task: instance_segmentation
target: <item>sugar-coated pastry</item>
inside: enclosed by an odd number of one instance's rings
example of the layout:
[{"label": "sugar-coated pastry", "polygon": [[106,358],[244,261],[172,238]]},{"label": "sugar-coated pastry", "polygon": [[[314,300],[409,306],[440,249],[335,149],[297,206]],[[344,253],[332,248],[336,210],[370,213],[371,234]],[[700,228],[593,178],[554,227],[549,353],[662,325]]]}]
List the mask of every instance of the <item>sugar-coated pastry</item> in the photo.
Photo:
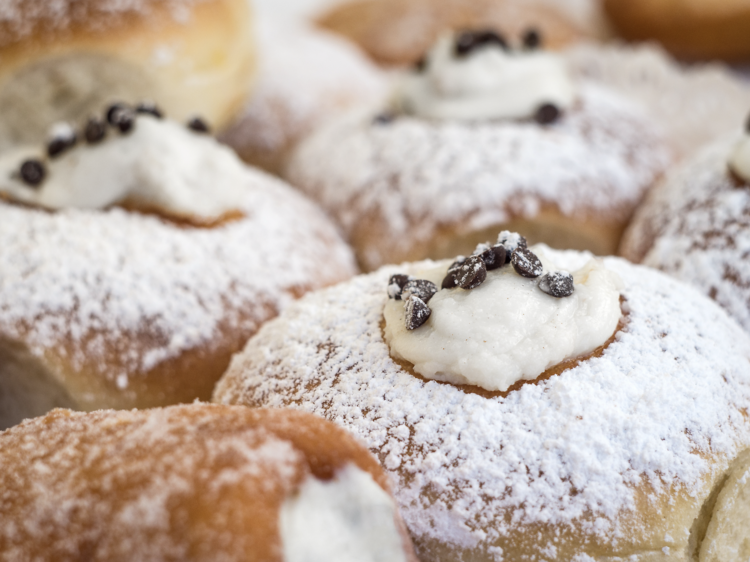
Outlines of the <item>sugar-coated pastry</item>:
[{"label": "sugar-coated pastry", "polygon": [[750,36],[747,32],[750,22],[750,5],[742,0],[603,0],[603,7],[615,30],[626,39],[637,41],[658,41],[669,51],[677,56],[690,59],[713,59],[718,58],[733,61],[750,61]]},{"label": "sugar-coated pastry", "polygon": [[591,36],[591,30],[583,28],[577,20],[562,10],[559,2],[520,2],[504,0],[475,0],[468,2],[461,0],[359,0],[342,3],[332,8],[318,18],[319,25],[327,29],[342,34],[361,46],[374,60],[387,65],[408,65],[417,62],[441,34],[446,30],[482,27],[517,36],[532,28],[543,33],[551,47],[558,48]]},{"label": "sugar-coated pastry", "polygon": [[391,497],[386,476],[366,449],[347,433],[321,418],[300,412],[196,404],[143,411],[78,413],[59,409],[0,433],[0,514],[0,560],[173,561],[352,562],[415,562],[413,549]]},{"label": "sugar-coated pastry", "polygon": [[749,331],[750,329],[750,213],[750,123],[743,135],[734,134],[709,146],[674,170],[649,195],[638,210],[623,240],[621,252],[627,258],[662,270],[697,287],[720,304]]},{"label": "sugar-coated pastry", "polygon": [[232,151],[204,133],[198,121],[189,127],[119,106],[108,111],[115,125],[96,119],[77,132],[63,126],[46,148],[26,147],[0,155],[0,194],[11,200],[0,205],[0,428],[60,406],[81,409],[149,407],[208,397],[232,355],[260,325],[305,291],[344,280],[355,272],[352,254],[324,213],[297,192],[274,178],[245,166]]},{"label": "sugar-coated pastry", "polygon": [[178,121],[186,121],[196,113],[202,115],[215,127],[225,126],[247,96],[254,69],[253,23],[247,0],[57,0],[13,0],[2,4],[0,17],[0,151],[15,145],[37,142],[52,124],[61,121],[79,121],[87,117],[89,109],[117,100],[133,103],[143,99],[154,100]]},{"label": "sugar-coated pastry", "polygon": [[443,36],[420,68],[406,75],[393,107],[380,113],[352,112],[323,126],[300,144],[288,167],[287,178],[315,199],[338,221],[354,247],[362,267],[370,270],[386,263],[448,257],[469,251],[501,228],[524,231],[530,241],[593,251],[601,255],[615,253],[622,231],[643,194],[670,162],[670,148],[639,108],[617,94],[594,83],[575,79],[561,55],[538,48],[537,39],[518,49],[511,46],[508,38],[486,30]]},{"label": "sugar-coated pastry", "polygon": [[219,139],[233,147],[245,161],[276,173],[281,171],[290,152],[296,143],[320,123],[353,106],[382,101],[386,94],[386,77],[355,46],[335,35],[306,25],[285,23],[266,17],[258,18],[259,64],[257,80],[251,96],[240,114],[221,135]]},{"label": "sugar-coated pastry", "polygon": [[750,338],[724,311],[692,288],[656,271],[616,258],[595,259],[591,254],[527,245],[522,238],[507,232],[458,260],[393,265],[305,297],[263,327],[234,360],[215,390],[214,400],[221,403],[294,408],[320,414],[363,438],[394,481],[395,494],[421,560],[435,562],[455,561],[695,561],[711,514],[711,502],[735,456],[750,447]]}]

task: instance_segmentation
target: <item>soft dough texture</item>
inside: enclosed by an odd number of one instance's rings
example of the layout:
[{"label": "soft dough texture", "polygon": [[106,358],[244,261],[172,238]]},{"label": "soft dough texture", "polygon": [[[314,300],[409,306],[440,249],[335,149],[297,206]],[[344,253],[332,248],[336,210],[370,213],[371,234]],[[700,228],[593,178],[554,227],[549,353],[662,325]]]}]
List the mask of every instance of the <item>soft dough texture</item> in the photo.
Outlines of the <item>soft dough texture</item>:
[{"label": "soft dough texture", "polygon": [[252,82],[254,67],[253,24],[247,0],[11,0],[3,3],[0,12],[0,150],[19,144],[41,142],[51,124],[62,120],[80,122],[88,116],[89,109],[117,100],[132,103],[147,99],[157,102],[173,118],[183,121],[199,113],[217,128],[226,124],[246,97]]},{"label": "soft dough texture", "polygon": [[521,231],[531,243],[544,242],[560,247],[587,249],[604,256],[615,252],[624,227],[643,194],[670,162],[669,148],[638,108],[606,89],[581,82],[577,104],[555,124],[545,127],[529,121],[486,121],[466,123],[424,120],[401,115],[389,123],[373,122],[375,114],[353,112],[322,127],[301,144],[290,162],[287,178],[324,206],[342,227],[351,242],[364,269],[374,269],[384,264],[427,258],[445,258],[468,253],[502,229]]},{"label": "soft dough texture", "polygon": [[[390,357],[381,329],[388,277],[408,267],[388,267],[302,299],[264,327],[236,357],[215,390],[214,401],[255,406],[288,406],[320,414],[362,437],[395,481],[395,494],[422,561],[627,561],[690,560],[697,554],[708,517],[701,510],[737,453],[750,446],[750,425],[745,416],[750,403],[750,339],[720,308],[691,288],[660,273],[616,258],[605,258],[605,265],[622,277],[626,323],[600,356],[588,358],[558,375],[523,386],[504,395],[489,395],[447,384],[419,379]],[[581,266],[591,255],[548,251],[557,263],[573,269]]]},{"label": "soft dough texture", "polygon": [[[211,228],[196,228],[117,208],[48,212],[0,202],[0,403],[27,404],[12,418],[2,411],[0,428],[28,416],[40,415],[56,404],[86,411],[103,407],[126,408],[155,406],[209,397],[214,384],[227,367],[230,358],[263,323],[304,292],[346,279],[356,272],[351,252],[328,219],[310,202],[282,182],[247,168],[240,184],[243,193],[237,209],[245,215]],[[40,385],[49,389],[43,393],[35,389]]]},{"label": "soft dough texture", "polygon": [[[0,560],[168,561],[181,560],[222,562],[245,561],[282,562],[290,544],[281,534],[280,510],[315,481],[322,485],[321,497],[331,502],[336,485],[346,481],[350,494],[364,506],[389,490],[387,479],[373,457],[346,432],[317,417],[299,412],[196,404],[148,411],[76,413],[60,409],[0,433]],[[412,548],[396,510],[391,510],[391,530],[404,561],[415,561]],[[376,544],[369,556],[361,555],[358,560],[382,560]],[[326,558],[311,556],[308,562],[331,562]],[[356,520],[338,531],[356,530]],[[382,534],[384,543],[392,542],[392,536]]]},{"label": "soft dough texture", "polygon": [[679,167],[670,172],[669,176],[652,191],[638,210],[623,239],[620,253],[629,259],[663,270],[673,276],[693,285],[714,299],[750,332],[750,218],[750,183],[732,177],[729,167],[730,156],[741,136],[734,134],[704,149]]}]

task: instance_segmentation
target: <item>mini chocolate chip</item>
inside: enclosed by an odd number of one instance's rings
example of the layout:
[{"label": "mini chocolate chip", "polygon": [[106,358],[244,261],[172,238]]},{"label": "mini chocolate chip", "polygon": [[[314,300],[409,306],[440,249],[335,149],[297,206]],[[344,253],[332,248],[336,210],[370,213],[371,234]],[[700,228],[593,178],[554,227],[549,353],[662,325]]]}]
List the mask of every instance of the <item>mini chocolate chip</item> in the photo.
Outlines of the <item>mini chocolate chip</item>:
[{"label": "mini chocolate chip", "polygon": [[460,256],[448,267],[448,271],[446,276],[443,280],[441,286],[442,289],[449,289],[453,288],[457,286],[456,278],[459,267],[466,261],[466,257]]},{"label": "mini chocolate chip", "polygon": [[543,273],[543,266],[540,260],[532,251],[527,248],[518,247],[513,253],[511,259],[511,264],[519,275],[529,278],[535,278],[539,276]]},{"label": "mini chocolate chip", "polygon": [[59,136],[52,138],[47,145],[47,153],[50,158],[54,158],[58,156],[75,145],[77,141],[77,136],[74,132],[73,135]]},{"label": "mini chocolate chip", "polygon": [[396,116],[393,112],[387,111],[379,114],[374,117],[373,123],[379,125],[385,125],[389,124],[395,120]]},{"label": "mini chocolate chip", "polygon": [[410,279],[409,275],[401,274],[395,274],[390,277],[387,289],[388,297],[397,300],[401,300],[402,296],[402,292],[404,287]]},{"label": "mini chocolate chip", "polygon": [[523,34],[522,39],[523,45],[526,49],[533,50],[538,48],[541,46],[542,40],[541,36],[538,30],[534,28],[531,28],[526,30]]},{"label": "mini chocolate chip", "polygon": [[456,271],[456,285],[464,289],[469,290],[476,288],[485,281],[487,273],[486,267],[484,261],[478,256],[470,256]]},{"label": "mini chocolate chip", "polygon": [[502,231],[498,236],[497,243],[505,247],[506,253],[505,264],[510,263],[512,254],[518,247],[527,248],[527,241],[524,237],[517,233],[508,231]]},{"label": "mini chocolate chip", "polygon": [[407,298],[409,294],[417,297],[425,303],[427,303],[438,290],[436,285],[429,280],[421,279],[416,279],[412,280],[409,280],[403,288],[403,296]]},{"label": "mini chocolate chip", "polygon": [[489,271],[497,269],[506,264],[506,248],[501,244],[497,244],[483,251],[479,256],[484,262],[487,270]]},{"label": "mini chocolate chip", "polygon": [[547,125],[553,123],[560,117],[561,113],[558,107],[551,103],[545,103],[538,107],[534,118],[536,122],[542,125]]},{"label": "mini chocolate chip", "polygon": [[20,175],[23,182],[30,186],[35,187],[40,185],[44,180],[46,176],[46,170],[44,164],[40,160],[34,159],[30,159],[23,162],[20,168]]},{"label": "mini chocolate chip", "polygon": [[413,68],[416,72],[420,73],[424,71],[425,70],[427,65],[427,61],[426,56],[423,56],[415,62],[413,66]]},{"label": "mini chocolate chip", "polygon": [[211,131],[208,125],[201,117],[194,117],[187,123],[187,127],[191,130],[198,133],[207,134]]},{"label": "mini chocolate chip", "polygon": [[123,103],[118,102],[109,106],[106,112],[106,120],[110,125],[115,126],[117,125],[115,118],[116,113],[122,110],[127,109],[127,105]]},{"label": "mini chocolate chip", "polygon": [[135,125],[135,114],[130,108],[122,108],[115,111],[112,118],[114,124],[122,134],[126,134],[132,131]]},{"label": "mini chocolate chip", "polygon": [[407,330],[413,330],[423,325],[431,315],[431,310],[427,304],[422,301],[419,297],[412,295],[406,300],[405,307],[405,325]]},{"label": "mini chocolate chip", "polygon": [[92,116],[88,121],[84,129],[84,136],[88,144],[95,144],[100,142],[106,137],[106,128],[105,123],[100,119]]},{"label": "mini chocolate chip", "polygon": [[505,50],[508,50],[508,44],[502,35],[492,30],[484,30],[480,31],[465,31],[458,34],[455,41],[454,52],[457,57],[461,58],[467,56],[476,49],[483,46],[495,44]]},{"label": "mini chocolate chip", "polygon": [[563,298],[572,295],[574,291],[574,285],[573,276],[568,272],[550,272],[541,277],[537,286],[545,293],[556,298]]},{"label": "mini chocolate chip", "polygon": [[150,115],[158,119],[163,118],[163,114],[156,104],[152,102],[142,102],[137,105],[135,109],[136,113],[141,114],[145,114]]}]

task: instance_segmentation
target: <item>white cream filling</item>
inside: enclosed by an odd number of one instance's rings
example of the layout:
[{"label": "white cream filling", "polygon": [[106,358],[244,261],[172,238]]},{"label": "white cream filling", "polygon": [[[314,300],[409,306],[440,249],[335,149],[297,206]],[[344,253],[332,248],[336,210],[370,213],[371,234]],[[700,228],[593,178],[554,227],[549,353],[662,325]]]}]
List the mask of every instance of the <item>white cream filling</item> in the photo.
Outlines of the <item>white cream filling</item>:
[{"label": "white cream filling", "polygon": [[[99,209],[118,203],[125,203],[161,210],[168,214],[212,221],[238,209],[243,195],[245,167],[233,152],[208,135],[198,134],[175,122],[157,119],[149,115],[138,115],[133,130],[125,135],[109,126],[106,138],[96,144],[88,145],[80,138],[77,145],[55,158],[48,159],[40,148],[21,148],[4,154],[0,159],[0,191],[17,201],[50,209],[76,208]],[[47,177],[39,186],[30,186],[21,181],[19,172],[22,162],[30,157],[44,161]]]},{"label": "white cream filling", "polygon": [[542,51],[506,51],[496,45],[485,45],[461,58],[454,56],[454,35],[444,35],[428,55],[425,71],[405,76],[400,93],[401,103],[408,112],[423,118],[468,120],[485,119],[521,119],[533,117],[540,106],[550,103],[562,110],[569,108],[575,100],[575,87],[563,60],[558,54]]},{"label": "white cream filling", "polygon": [[285,562],[406,562],[402,539],[396,524],[396,507],[390,496],[377,485],[369,474],[353,465],[349,465],[337,473],[331,481],[321,481],[311,476],[304,482],[295,496],[287,499],[281,507],[279,524]]},{"label": "white cream filling", "polygon": [[[389,299],[384,309],[386,341],[393,357],[410,361],[416,372],[426,378],[458,384],[470,384],[492,391],[505,391],[518,380],[532,380],[549,368],[565,360],[583,356],[605,343],[615,332],[621,315],[620,300],[621,281],[615,273],[606,269],[600,260],[593,258],[583,267],[573,273],[575,292],[569,297],[555,298],[541,291],[537,286],[539,278],[529,279],[518,275],[510,264],[487,273],[486,282],[472,290],[457,289],[439,290],[427,304],[433,312],[424,325],[410,332],[405,327],[403,301]],[[430,280],[440,287],[450,262],[444,261],[429,269],[405,272],[415,277]],[[532,249],[543,263],[545,272],[565,270],[553,264],[545,255],[544,247],[535,245]]]},{"label": "white cream filling", "polygon": [[736,145],[730,156],[729,163],[730,168],[737,176],[746,181],[750,182],[750,134],[746,133]]}]

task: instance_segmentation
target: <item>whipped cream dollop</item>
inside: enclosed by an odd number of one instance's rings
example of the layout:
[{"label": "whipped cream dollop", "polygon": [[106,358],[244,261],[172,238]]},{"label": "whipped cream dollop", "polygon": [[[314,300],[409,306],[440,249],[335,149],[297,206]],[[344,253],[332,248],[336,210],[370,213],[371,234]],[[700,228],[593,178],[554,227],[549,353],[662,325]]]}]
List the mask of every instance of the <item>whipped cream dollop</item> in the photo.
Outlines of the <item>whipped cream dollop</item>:
[{"label": "whipped cream dollop", "polygon": [[425,59],[424,68],[405,77],[400,91],[399,102],[406,112],[423,118],[466,120],[489,119],[524,119],[536,116],[541,107],[552,105],[561,110],[569,108],[576,98],[574,83],[562,58],[557,54],[541,50],[509,49],[496,42],[487,42],[462,55],[456,53],[456,35],[450,34],[441,37]]},{"label": "whipped cream dollop", "polygon": [[[175,122],[148,115],[138,115],[131,131],[122,134],[115,128],[109,128],[106,137],[95,144],[80,143],[53,158],[48,158],[42,148],[23,147],[4,154],[0,158],[0,193],[16,201],[53,210],[68,208],[99,209],[118,204],[160,212],[172,216],[210,223],[238,210],[242,195],[246,168],[232,150],[220,144],[210,136],[197,133]],[[21,163],[32,159],[44,166],[44,178],[36,186],[24,181],[20,173]]]},{"label": "whipped cream dollop", "polygon": [[[426,378],[458,384],[474,385],[492,391],[504,391],[520,380],[533,380],[545,371],[563,361],[584,356],[607,342],[616,330],[621,315],[620,296],[621,281],[615,273],[605,268],[602,261],[592,257],[583,267],[571,272],[576,290],[564,299],[554,297],[539,289],[540,279],[520,276],[510,264],[487,272],[485,281],[472,291],[459,288],[438,290],[429,300],[430,316],[417,330],[406,329],[404,302],[390,298],[385,307],[385,338],[393,357],[410,362],[416,372]],[[420,264],[408,273],[414,277],[431,281],[439,288],[448,271],[449,261]],[[546,246],[538,245],[531,248],[541,262],[545,273],[564,271],[545,256]]]},{"label": "whipped cream dollop", "polygon": [[729,167],[738,177],[747,182],[750,182],[750,117],[748,120],[743,136],[736,144],[729,158]]},{"label": "whipped cream dollop", "polygon": [[348,465],[337,473],[331,481],[321,481],[311,476],[303,483],[295,496],[286,500],[281,508],[279,526],[282,539],[285,562],[310,562],[315,561],[338,562],[406,562],[402,539],[396,524],[396,506],[390,496],[378,486],[369,474],[353,465]]}]

